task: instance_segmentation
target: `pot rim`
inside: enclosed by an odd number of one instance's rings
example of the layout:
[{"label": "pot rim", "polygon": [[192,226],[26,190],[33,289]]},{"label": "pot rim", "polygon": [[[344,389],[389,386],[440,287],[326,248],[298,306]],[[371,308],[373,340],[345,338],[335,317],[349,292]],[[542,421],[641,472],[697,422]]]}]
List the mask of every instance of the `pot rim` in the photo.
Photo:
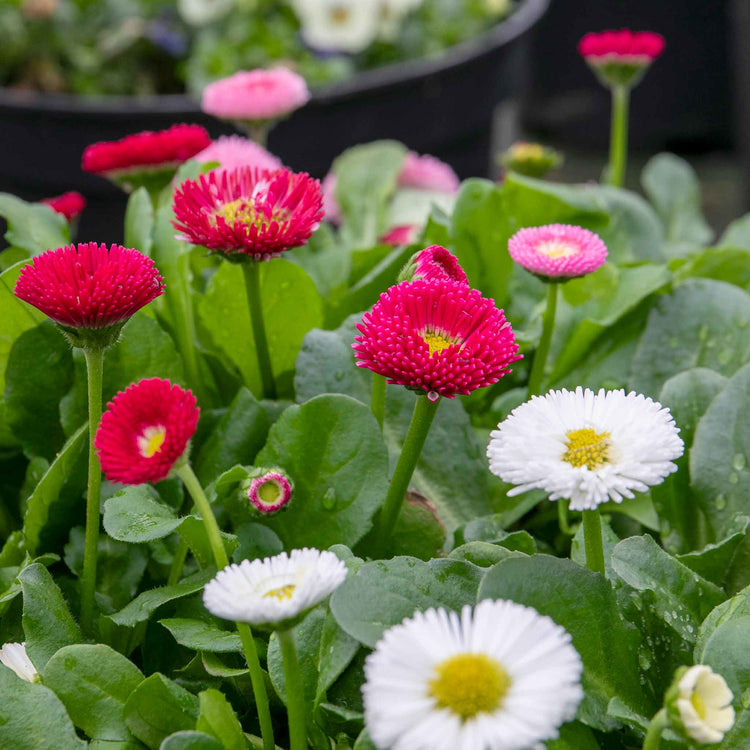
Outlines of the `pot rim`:
[{"label": "pot rim", "polygon": [[[384,66],[359,73],[345,81],[329,85],[313,91],[310,105],[326,105],[354,98],[364,93],[372,93],[394,86],[407,84],[417,79],[437,74],[451,68],[461,67],[492,52],[523,34],[541,17],[551,0],[522,0],[522,4],[506,19],[482,34],[448,48],[444,54]],[[77,113],[112,114],[120,110],[132,114],[140,114],[156,110],[160,113],[194,113],[200,111],[198,100],[188,94],[169,94],[140,97],[131,95],[117,96],[102,95],[86,96],[75,94],[22,91],[0,87],[0,107],[10,109]]]}]

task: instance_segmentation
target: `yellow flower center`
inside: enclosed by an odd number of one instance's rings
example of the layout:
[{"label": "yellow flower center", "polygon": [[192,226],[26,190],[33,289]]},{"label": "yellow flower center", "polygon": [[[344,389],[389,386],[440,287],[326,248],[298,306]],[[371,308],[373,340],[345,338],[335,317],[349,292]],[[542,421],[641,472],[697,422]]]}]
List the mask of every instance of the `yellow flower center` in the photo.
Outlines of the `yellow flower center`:
[{"label": "yellow flower center", "polygon": [[240,198],[223,205],[215,211],[214,217],[221,216],[230,226],[239,223],[243,223],[247,225],[252,225],[261,226],[263,222],[262,218],[257,216],[255,211],[253,202],[244,198]]},{"label": "yellow flower center", "polygon": [[272,598],[270,597],[276,598],[281,601],[291,599],[293,593],[295,589],[295,584],[289,584],[279,588],[273,589],[265,593],[263,597]]},{"label": "yellow flower center", "polygon": [[439,707],[448,709],[465,721],[479,714],[492,712],[499,709],[513,681],[498,661],[484,654],[462,653],[449,658],[437,665],[433,679],[429,683],[429,695],[435,698]]},{"label": "yellow flower center", "polygon": [[695,689],[691,697],[691,702],[696,712],[701,720],[705,720],[707,713],[707,708],[704,700],[701,694]]},{"label": "yellow flower center", "polygon": [[539,144],[531,143],[521,143],[515,145],[512,150],[512,157],[518,160],[533,160],[542,159],[544,156],[544,147]]},{"label": "yellow flower center", "polygon": [[421,337],[426,344],[428,345],[430,357],[459,342],[455,339],[448,336],[444,333],[433,330],[426,330],[421,333]]},{"label": "yellow flower center", "polygon": [[146,458],[150,458],[161,450],[163,444],[166,438],[166,428],[162,426],[152,426],[146,428],[137,440],[138,449],[142,456]]},{"label": "yellow flower center", "polygon": [[536,247],[537,251],[553,259],[574,255],[579,252],[579,246],[558,240],[550,240],[541,243]]},{"label": "yellow flower center", "polygon": [[344,5],[335,5],[330,12],[330,20],[335,24],[346,24],[350,17],[349,9]]},{"label": "yellow flower center", "polygon": [[606,432],[597,433],[594,429],[588,428],[568,431],[566,435],[568,441],[566,452],[562,455],[563,460],[576,467],[585,466],[593,470],[609,462],[610,439],[610,433]]},{"label": "yellow flower center", "polygon": [[270,480],[261,485],[258,489],[258,496],[263,503],[271,505],[277,502],[281,493],[281,489],[276,481]]}]

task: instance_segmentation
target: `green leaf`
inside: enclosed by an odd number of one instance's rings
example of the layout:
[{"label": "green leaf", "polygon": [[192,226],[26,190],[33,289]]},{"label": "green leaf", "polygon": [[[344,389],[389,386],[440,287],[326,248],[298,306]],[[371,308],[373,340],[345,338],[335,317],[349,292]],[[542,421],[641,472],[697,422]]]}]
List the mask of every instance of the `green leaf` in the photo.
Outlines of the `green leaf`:
[{"label": "green leaf", "polygon": [[200,713],[196,728],[216,738],[225,750],[245,750],[247,743],[240,723],[232,707],[223,694],[214,688],[199,693]]},{"label": "green leaf", "polygon": [[426,563],[411,557],[398,557],[390,560],[365,563],[334,592],[330,605],[333,616],[344,631],[365,645],[372,648],[388,628],[400,623],[403,619],[431,607],[442,607],[458,611],[465,605],[474,603],[483,570],[467,562],[455,560],[437,559]]},{"label": "green leaf", "polygon": [[679,283],[688,278],[695,277],[709,278],[733,284],[742,288],[746,291],[750,291],[750,249],[735,247],[713,247],[691,256],[684,261],[677,261],[669,265],[673,271],[675,282]]},{"label": "green leaf", "polygon": [[718,242],[719,247],[738,247],[750,250],[750,213],[748,213],[730,223]]},{"label": "green leaf", "polygon": [[104,505],[104,528],[111,537],[124,542],[141,543],[165,537],[174,531],[182,521],[171,508],[160,501],[158,493],[150,485],[128,486],[107,500]]},{"label": "green leaf", "polygon": [[93,739],[126,741],[132,738],[122,716],[123,708],[132,691],[143,681],[143,674],[127,658],[105,645],[82,645],[66,646],[55,653],[47,664],[44,677],[45,685],[51,688],[63,702],[74,724]]},{"label": "green leaf", "polygon": [[510,550],[498,544],[480,541],[473,541],[461,545],[452,550],[448,556],[450,559],[466,561],[475,565],[481,568],[489,568],[501,561],[513,557],[524,556],[524,553]]},{"label": "green leaf", "polygon": [[215,624],[201,620],[179,618],[161,619],[159,623],[171,633],[177,642],[186,647],[198,651],[222,653],[226,652],[242,652],[242,645],[240,637],[236,632],[221,629]]},{"label": "green leaf", "polygon": [[560,727],[560,735],[559,739],[546,742],[547,750],[599,750],[599,745],[591,729],[578,722],[570,722]]},{"label": "green leaf", "polygon": [[446,536],[446,530],[439,518],[436,507],[429,499],[417,492],[409,491],[406,496],[390,540],[390,552],[394,555],[406,555],[413,556],[426,561],[436,557],[445,544]]},{"label": "green leaf", "polygon": [[159,747],[159,750],[221,750],[225,746],[211,735],[202,732],[190,730],[186,730],[177,732],[165,738]]},{"label": "green leaf", "polygon": [[267,412],[255,398],[250,391],[243,387],[239,391],[225,413],[220,419],[202,446],[194,463],[195,472],[202,484],[207,485],[224,472],[236,464],[251,465],[267,438],[270,422]]},{"label": "green leaf", "polygon": [[639,713],[652,716],[657,707],[651,697],[645,694],[639,681],[638,654],[638,632],[626,625],[620,617],[612,588],[604,578],[570,561],[543,555],[535,555],[530,557],[512,558],[502,561],[487,572],[479,589],[478,599],[508,599],[534,608],[567,630],[584,663],[583,685],[585,696],[578,713],[579,719],[593,728],[612,730],[615,725],[607,713],[608,702],[616,696]]},{"label": "green leaf", "polygon": [[687,162],[672,154],[662,153],[651,158],[644,168],[641,177],[641,183],[651,203],[654,207],[665,229],[665,238],[670,247],[670,255],[678,255],[691,248],[707,244],[713,239],[713,232],[706,222],[701,211],[701,198],[700,185],[694,171]]},{"label": "green leaf", "polygon": [[718,543],[706,545],[703,549],[675,556],[681,563],[718,586],[723,586],[728,573],[731,569],[737,552],[746,537],[746,532],[738,532]]},{"label": "green leaf", "polygon": [[77,737],[73,724],[66,712],[62,703],[50,689],[37,683],[29,683],[18,677],[11,669],[0,665],[0,747],[15,750],[85,750],[87,743]]},{"label": "green leaf", "polygon": [[646,329],[641,338],[631,366],[629,384],[630,388],[646,395],[656,396],[667,379],[684,370],[696,367],[707,367],[727,376],[731,375],[750,358],[750,339],[745,330],[750,322],[750,295],[733,285],[706,279],[690,279],[680,286],[670,295],[660,299],[650,313]]},{"label": "green leaf", "polygon": [[347,396],[339,395],[323,395],[298,406],[288,408],[270,430],[268,441],[256,459],[257,465],[280,466],[291,476],[295,484],[292,500],[284,513],[259,519],[277,534],[287,549],[308,546],[324,549],[338,542],[352,547],[369,529],[374,514],[387,494],[387,455],[378,426],[368,407]]},{"label": "green leaf", "polygon": [[38,203],[29,203],[7,193],[0,193],[0,215],[7,221],[8,227],[5,238],[9,245],[23,248],[33,255],[37,255],[49,249],[55,249],[68,244],[70,240],[70,235],[67,221],[48,206]]},{"label": "green leaf", "polygon": [[[291,378],[299,348],[306,333],[322,323],[322,301],[312,280],[302,268],[283,259],[276,259],[272,262],[261,264],[260,275],[261,293],[266,331],[274,374],[283,393],[291,393]],[[198,308],[202,324],[223,354],[238,367],[245,385],[255,393],[260,393],[261,383],[242,269],[235,264],[223,263],[212,278]]]},{"label": "green leaf", "polygon": [[690,455],[690,467],[691,487],[707,519],[712,541],[721,540],[738,531],[743,531],[750,520],[747,490],[750,480],[750,468],[747,461],[750,456],[750,425],[746,417],[750,404],[750,363],[736,373],[721,392],[716,396],[697,425]]},{"label": "green leaf", "polygon": [[194,729],[199,713],[199,699],[160,673],[155,673],[140,683],[130,695],[123,709],[123,717],[132,734],[153,750],[157,750],[164,739],[174,732]]},{"label": "green leaf", "polygon": [[657,614],[688,642],[694,642],[701,623],[711,610],[725,598],[724,592],[714,584],[706,580],[660,548],[651,536],[630,537],[617,544],[612,553],[611,565],[615,573],[630,586],[639,591],[652,591],[655,595],[653,607]]},{"label": "green leaf", "polygon": [[750,585],[734,596],[720,604],[712,610],[702,623],[695,644],[695,654],[698,659],[702,655],[709,640],[718,627],[733,621],[750,617]]},{"label": "green leaf", "polygon": [[48,570],[42,564],[36,563],[25,568],[18,577],[23,593],[23,626],[28,654],[39,672],[44,673],[45,666],[53,655],[62,647],[82,642],[82,635],[71,615],[63,596]]},{"label": "green leaf", "polygon": [[[215,565],[212,547],[203,520],[196,516],[191,515],[184,518],[179,527],[180,536],[186,541],[199,564],[203,567]],[[237,536],[224,532],[220,532],[227,556],[231,557],[238,543]]]},{"label": "green leaf", "polygon": [[128,200],[124,222],[124,243],[126,247],[138,249],[144,254],[149,255],[153,244],[152,233],[155,218],[153,205],[150,197],[145,187],[140,187],[131,194]]}]

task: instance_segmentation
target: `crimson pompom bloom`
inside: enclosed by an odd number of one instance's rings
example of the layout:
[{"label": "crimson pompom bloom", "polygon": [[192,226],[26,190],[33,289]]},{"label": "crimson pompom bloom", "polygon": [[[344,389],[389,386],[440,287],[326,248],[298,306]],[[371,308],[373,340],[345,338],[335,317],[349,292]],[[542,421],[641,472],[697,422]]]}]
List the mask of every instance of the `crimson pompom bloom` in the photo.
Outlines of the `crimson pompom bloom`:
[{"label": "crimson pompom bloom", "polygon": [[176,220],[173,224],[180,231],[179,239],[199,245],[237,259],[245,256],[258,261],[277,257],[285,250],[305,244],[312,234],[319,226],[323,215],[320,183],[305,173],[296,173],[283,169],[271,172],[251,167],[240,167],[232,170],[213,171],[194,180],[188,180],[181,184],[174,194],[173,208]]},{"label": "crimson pompom bloom", "polygon": [[167,478],[176,462],[183,456],[196,429],[200,412],[193,393],[165,379],[153,378],[141,380],[115,395],[102,417],[95,439],[95,447],[104,473],[109,481],[133,485],[161,481]]},{"label": "crimson pompom bloom", "polygon": [[[414,243],[420,235],[421,229],[419,225],[413,224],[406,224],[393,227],[379,238],[379,242],[394,247],[407,246]],[[328,218],[328,210],[326,210],[326,218]]]},{"label": "crimson pompom bloom", "polygon": [[483,298],[480,292],[458,281],[446,280],[427,281],[422,279],[395,285],[382,294],[372,310],[364,315],[353,345],[358,366],[366,368],[387,378],[389,383],[403,385],[413,390],[426,392],[432,401],[441,396],[451,398],[458,394],[467,394],[478,388],[492,385],[508,372],[510,364],[520,358],[512,329],[501,310],[497,309],[492,299]]},{"label": "crimson pompom bloom", "polygon": [[120,327],[137,311],[163,293],[164,283],[153,261],[141,252],[116,245],[109,247],[95,243],[84,243],[50,250],[34,258],[21,272],[14,290],[16,296],[34,306],[71,334],[77,329],[99,330]]},{"label": "crimson pompom bloom", "polygon": [[544,226],[524,228],[512,236],[508,243],[508,249],[512,259],[527,270],[547,281],[561,281],[586,275],[598,269],[605,263],[608,253],[606,246],[599,236],[592,232],[577,226],[553,224]]},{"label": "crimson pompom bloom", "polygon": [[664,38],[658,33],[646,31],[642,32],[633,32],[627,29],[616,31],[606,31],[599,33],[587,33],[579,43],[577,50],[606,86],[634,86],[652,62],[663,53],[665,45]]},{"label": "crimson pompom bloom", "polygon": [[468,280],[466,274],[455,256],[444,247],[437,245],[432,245],[414,254],[410,259],[399,276],[399,281],[409,281],[423,279],[428,281],[448,279],[468,285]]},{"label": "crimson pompom bloom", "polygon": [[83,195],[76,191],[70,191],[60,195],[43,199],[39,202],[49,206],[52,210],[61,215],[69,222],[78,218],[85,208],[86,201]]}]

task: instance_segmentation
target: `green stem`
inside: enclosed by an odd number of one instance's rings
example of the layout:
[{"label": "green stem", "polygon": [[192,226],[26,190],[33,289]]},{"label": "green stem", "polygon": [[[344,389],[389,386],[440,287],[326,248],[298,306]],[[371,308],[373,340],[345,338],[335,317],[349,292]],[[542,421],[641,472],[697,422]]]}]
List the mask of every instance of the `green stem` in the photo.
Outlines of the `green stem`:
[{"label": "green stem", "polygon": [[541,391],[541,385],[543,380],[545,367],[553,333],[557,303],[558,283],[548,283],[546,308],[543,317],[542,331],[538,347],[535,352],[528,384],[528,396],[539,395]]},{"label": "green stem", "polygon": [[382,431],[384,419],[386,390],[386,378],[377,373],[373,373],[371,404],[371,409]]},{"label": "green stem", "polygon": [[628,116],[630,89],[625,86],[617,86],[612,89],[612,102],[610,147],[608,173],[608,181],[611,186],[623,187],[626,169],[628,133]]},{"label": "green stem", "polygon": [[283,662],[289,723],[290,743],[290,750],[306,750],[307,746],[306,715],[306,708],[300,671],[292,630],[280,630],[275,632],[281,648]]},{"label": "green stem", "polygon": [[586,565],[590,570],[605,575],[605,568],[603,544],[599,510],[597,508],[592,510],[584,510],[582,514],[583,518],[584,538],[586,557]]},{"label": "green stem", "polygon": [[100,503],[101,469],[94,443],[102,412],[102,385],[104,349],[83,349],[87,368],[89,425],[89,446],[85,542],[83,568],[81,580],[81,624],[85,633],[92,633],[95,604],[95,595],[97,560],[100,525]]},{"label": "green stem", "polygon": [[416,401],[409,429],[400,454],[379,519],[377,535],[376,550],[385,553],[402,506],[404,498],[428,433],[440,402],[439,398],[433,402],[425,395],[419,395]]},{"label": "green stem", "polygon": [[174,555],[167,582],[168,587],[169,586],[177,584],[181,576],[186,558],[190,547],[184,537],[180,537],[180,541]]},{"label": "green stem", "polygon": [[250,260],[241,264],[243,269],[244,276],[257,357],[261,378],[264,398],[271,399],[276,399],[277,395],[271,363],[263,316],[260,283],[260,262]]},{"label": "green stem", "polygon": [[658,750],[662,733],[665,728],[669,725],[669,721],[666,709],[662,708],[652,719],[649,725],[643,746],[643,750]]},{"label": "green stem", "polygon": [[[256,702],[265,750],[274,750],[273,731],[267,694],[261,666],[250,628],[246,623],[237,622],[236,626],[240,635],[249,669]],[[224,569],[229,563],[217,523],[209,502],[190,464],[186,461],[175,467],[175,471],[185,485],[195,504],[203,520],[218,570]]]}]

